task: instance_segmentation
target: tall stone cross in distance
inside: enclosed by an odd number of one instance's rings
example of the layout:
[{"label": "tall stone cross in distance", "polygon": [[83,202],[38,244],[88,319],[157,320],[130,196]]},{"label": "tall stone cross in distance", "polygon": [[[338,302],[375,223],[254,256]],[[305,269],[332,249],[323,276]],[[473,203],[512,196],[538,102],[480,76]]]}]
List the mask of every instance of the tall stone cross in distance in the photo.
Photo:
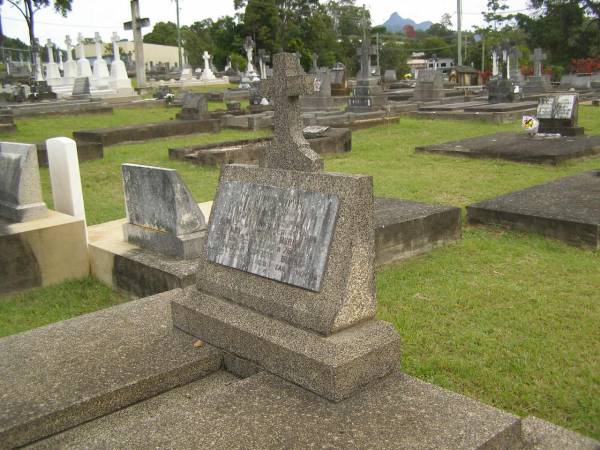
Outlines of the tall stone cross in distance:
[{"label": "tall stone cross in distance", "polygon": [[203,54],[204,66],[204,70],[209,70],[210,68],[209,62],[210,60],[210,56],[208,52],[206,51],[205,50]]},{"label": "tall stone cross in distance", "polygon": [[543,52],[541,48],[535,48],[534,51],[534,76],[539,77],[543,76],[543,61],[545,61],[547,57],[547,55]]},{"label": "tall stone cross in distance", "polygon": [[67,61],[71,61],[72,59],[72,47],[73,49],[71,37],[68,35],[66,35],[65,42],[65,43],[67,50]]},{"label": "tall stone cross in distance", "polygon": [[54,58],[53,49],[54,45],[52,41],[49,39],[47,39],[47,49],[48,59],[48,63],[53,63],[55,62]]},{"label": "tall stone cross in distance", "polygon": [[273,78],[261,82],[261,94],[265,97],[270,97],[274,105],[274,138],[270,147],[266,150],[263,158],[260,163],[261,167],[276,169],[315,172],[323,169],[323,161],[317,153],[312,150],[304,137],[299,96],[314,93],[314,77],[305,74],[296,55],[292,53],[280,53],[273,56]]},{"label": "tall stone cross in distance", "polygon": [[120,60],[120,51],[118,43],[120,39],[120,38],[117,33],[118,32],[113,32],[111,39],[112,40],[113,50],[113,60],[116,61]]},{"label": "tall stone cross in distance", "polygon": [[371,75],[370,71],[371,63],[371,57],[374,53],[372,49],[370,38],[367,33],[367,28],[366,23],[363,27],[363,38],[361,46],[358,52],[360,59],[360,65],[359,80],[365,80],[369,79]]}]

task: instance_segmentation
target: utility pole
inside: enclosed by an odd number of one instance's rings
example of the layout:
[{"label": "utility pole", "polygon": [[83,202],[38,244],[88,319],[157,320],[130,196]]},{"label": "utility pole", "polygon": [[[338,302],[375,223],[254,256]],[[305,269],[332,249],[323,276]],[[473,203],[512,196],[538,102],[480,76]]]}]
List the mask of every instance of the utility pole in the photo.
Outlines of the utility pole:
[{"label": "utility pole", "polygon": [[461,27],[462,17],[462,0],[457,0],[457,38],[458,46],[457,50],[458,58],[457,65],[461,67],[463,63],[462,54],[462,31]]},{"label": "utility pole", "polygon": [[178,56],[179,70],[182,70],[183,65],[182,62],[182,49],[181,38],[180,21],[180,17],[179,0],[175,0],[176,6],[177,34]]},{"label": "utility pole", "polygon": [[132,28],[134,40],[137,87],[142,88],[146,87],[146,81],[145,64],[143,52],[143,43],[141,30],[142,26],[142,23],[140,19],[139,0],[131,0]]}]

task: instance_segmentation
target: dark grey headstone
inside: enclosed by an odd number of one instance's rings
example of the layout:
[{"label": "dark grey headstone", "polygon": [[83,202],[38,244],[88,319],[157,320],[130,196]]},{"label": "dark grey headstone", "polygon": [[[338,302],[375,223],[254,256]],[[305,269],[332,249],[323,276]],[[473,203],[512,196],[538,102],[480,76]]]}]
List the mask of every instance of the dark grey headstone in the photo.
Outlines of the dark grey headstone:
[{"label": "dark grey headstone", "polygon": [[442,72],[435,69],[425,69],[419,71],[416,85],[413,96],[416,101],[431,101],[440,100],[444,97]]},{"label": "dark grey headstone", "polygon": [[42,199],[41,185],[39,171],[36,145],[28,144],[0,142],[0,216],[12,222],[23,222],[47,217],[47,208]]},{"label": "dark grey headstone", "polygon": [[336,220],[339,201],[335,195],[300,190],[293,188],[284,189],[270,186],[232,181],[220,184],[207,241],[207,254],[210,261],[268,278],[315,291],[320,290]]},{"label": "dark grey headstone", "polygon": [[179,119],[188,120],[199,119],[208,115],[208,98],[207,94],[190,92],[185,92],[182,101],[182,110],[178,117]]},{"label": "dark grey headstone", "polygon": [[134,164],[123,164],[122,169],[126,207],[128,222],[124,227],[125,239],[138,245],[172,256],[187,258],[196,257],[200,254],[206,228],[204,216],[183,181],[175,170]]},{"label": "dark grey headstone", "polygon": [[75,79],[72,92],[72,96],[76,97],[90,95],[91,92],[90,87],[90,82],[89,77],[79,77]]},{"label": "dark grey headstone", "polygon": [[578,94],[559,94],[548,96],[540,97],[537,110],[537,117],[540,123],[539,130],[540,133],[558,133],[562,135],[570,135],[583,134],[583,128],[577,126],[578,116]]}]

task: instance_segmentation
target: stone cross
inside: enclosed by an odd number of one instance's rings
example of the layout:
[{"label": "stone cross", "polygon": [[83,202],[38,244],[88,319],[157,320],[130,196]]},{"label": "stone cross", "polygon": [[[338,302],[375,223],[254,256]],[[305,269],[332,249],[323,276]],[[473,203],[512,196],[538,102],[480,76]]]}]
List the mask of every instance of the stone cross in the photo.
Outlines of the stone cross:
[{"label": "stone cross", "polygon": [[534,51],[534,76],[539,77],[541,77],[543,73],[543,61],[547,60],[547,55],[543,52],[541,48],[535,48]]},{"label": "stone cross", "polygon": [[48,38],[47,43],[48,62],[49,63],[54,63],[54,59],[53,48],[54,45],[50,39],[49,40]]},{"label": "stone cross", "polygon": [[67,61],[71,61],[72,59],[72,41],[69,35],[66,35],[65,42],[65,43],[67,50]]},{"label": "stone cross", "polygon": [[113,50],[114,60],[120,60],[120,52],[118,42],[120,39],[117,33],[113,32],[112,36],[112,40]]},{"label": "stone cross", "polygon": [[102,47],[102,40],[100,35],[97,31],[95,34],[95,38],[94,39],[95,43],[96,59],[98,60],[102,59],[102,52],[103,54]]},{"label": "stone cross", "polygon": [[260,166],[275,169],[317,172],[323,168],[323,162],[319,155],[312,150],[304,137],[299,98],[302,95],[312,94],[314,90],[314,78],[305,74],[296,55],[292,53],[280,53],[273,56],[273,78],[261,82],[261,94],[265,97],[270,97],[274,106],[274,139],[272,144],[266,152]]},{"label": "stone cross", "polygon": [[367,34],[367,30],[366,25],[363,29],[363,38],[362,42],[361,47],[358,51],[360,58],[360,65],[359,80],[365,80],[369,79],[371,75],[370,71],[371,61],[371,55],[374,55],[375,53],[370,43],[370,38]]},{"label": "stone cross", "polygon": [[85,58],[85,52],[84,39],[82,33],[79,33],[78,36],[79,57],[81,59]]},{"label": "stone cross", "polygon": [[313,73],[317,73],[318,71],[318,55],[317,53],[313,53],[312,56],[312,71]]},{"label": "stone cross", "polygon": [[60,69],[62,70],[63,68],[63,59],[62,52],[59,48],[58,53],[58,64]]},{"label": "stone cross", "polygon": [[204,70],[209,70],[210,66],[209,67],[210,56],[207,51],[204,51],[203,55],[204,65]]}]

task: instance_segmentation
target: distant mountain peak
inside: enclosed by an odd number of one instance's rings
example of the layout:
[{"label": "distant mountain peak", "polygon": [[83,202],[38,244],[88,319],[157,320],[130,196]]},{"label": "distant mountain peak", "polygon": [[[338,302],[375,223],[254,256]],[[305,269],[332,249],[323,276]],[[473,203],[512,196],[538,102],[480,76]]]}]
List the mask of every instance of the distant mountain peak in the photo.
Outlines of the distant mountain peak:
[{"label": "distant mountain peak", "polygon": [[411,25],[416,30],[426,31],[430,28],[433,23],[429,21],[417,23],[411,19],[400,16],[397,12],[393,12],[390,17],[383,25],[388,31],[393,32],[402,32],[406,25]]}]

